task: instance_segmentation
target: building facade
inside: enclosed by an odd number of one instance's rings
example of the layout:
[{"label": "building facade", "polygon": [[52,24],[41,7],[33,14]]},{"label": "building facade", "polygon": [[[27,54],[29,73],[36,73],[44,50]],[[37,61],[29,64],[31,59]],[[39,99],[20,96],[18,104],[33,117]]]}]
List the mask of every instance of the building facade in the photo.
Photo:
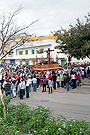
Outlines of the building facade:
[{"label": "building facade", "polygon": [[35,37],[31,38],[30,42],[27,42],[22,46],[12,51],[14,52],[9,54],[5,57],[4,62],[9,63],[11,63],[21,65],[21,64],[24,65],[22,64],[29,65],[35,65],[36,63],[36,57],[38,58],[38,62],[39,62],[41,58],[45,58],[47,57],[47,53],[45,52],[49,49],[47,48],[50,48],[50,50],[55,50],[50,52],[50,57],[53,58],[54,61],[56,61],[56,57],[58,57],[58,63],[59,61],[60,65],[63,65],[67,63],[67,55],[66,55],[62,53],[56,53],[60,51],[57,49],[55,49],[55,45],[56,47],[57,43],[55,43],[55,41],[56,40],[54,36],[48,36],[46,37]]},{"label": "building facade", "polygon": [[[58,63],[61,65],[63,65],[67,63],[68,62],[68,58],[67,55],[66,55],[63,53],[57,53],[61,50],[55,49],[55,46],[57,46],[57,43],[54,41],[56,41],[56,37],[52,36],[48,36],[46,37],[34,37],[30,38],[29,42],[26,42],[23,46],[19,47],[12,51],[14,52],[9,54],[4,58],[3,62],[16,64],[21,65],[21,64],[24,65],[35,65],[36,63],[36,58],[38,58],[38,62],[39,62],[41,58],[45,58],[47,57],[47,53],[45,52],[49,49],[47,48],[50,48],[50,50],[55,50],[50,52],[50,56],[55,62],[56,60],[56,56],[58,59]],[[83,61],[82,59],[78,60],[76,58],[72,58],[71,61],[71,63],[81,63],[81,64],[86,62],[89,63],[90,63],[90,59],[89,58],[85,58]]]}]

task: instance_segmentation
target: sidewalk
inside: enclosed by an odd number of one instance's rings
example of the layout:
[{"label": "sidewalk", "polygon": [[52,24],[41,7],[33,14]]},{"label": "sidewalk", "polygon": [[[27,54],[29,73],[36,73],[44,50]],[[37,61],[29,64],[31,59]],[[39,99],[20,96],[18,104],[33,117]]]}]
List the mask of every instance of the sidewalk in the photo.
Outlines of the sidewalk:
[{"label": "sidewalk", "polygon": [[[86,94],[90,94],[90,86],[84,85],[80,85],[82,86],[77,86],[77,88],[73,89],[71,87],[69,91],[65,90],[67,89],[62,88],[56,89],[56,91],[63,93],[79,93]],[[55,89],[54,91],[55,93]]]},{"label": "sidewalk", "polygon": [[[90,85],[87,85],[83,84],[85,85],[82,84],[81,86],[77,86],[77,88],[73,89],[70,87],[70,90],[68,92],[65,88],[59,87],[61,88],[55,88],[57,89],[52,91],[54,92],[65,93],[75,93],[79,94],[77,93],[86,94],[90,94]],[[41,87],[37,90],[35,91],[42,91],[43,88]],[[45,90],[48,91],[48,88]],[[32,91],[34,90],[32,89],[31,89]]]},{"label": "sidewalk", "polygon": [[[66,93],[67,92],[67,93],[82,93],[82,94],[90,94],[90,79],[88,78],[81,79],[81,86],[77,86],[77,88],[73,89],[70,87],[70,90],[68,91],[66,89],[63,88],[58,88],[56,91],[62,92],[61,93]],[[55,91],[55,90],[54,90]]]}]

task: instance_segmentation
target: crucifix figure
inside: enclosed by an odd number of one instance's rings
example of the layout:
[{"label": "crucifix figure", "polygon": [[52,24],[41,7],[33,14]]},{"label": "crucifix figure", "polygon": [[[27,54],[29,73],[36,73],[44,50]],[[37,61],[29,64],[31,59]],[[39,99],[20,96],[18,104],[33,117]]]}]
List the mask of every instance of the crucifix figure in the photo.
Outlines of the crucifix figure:
[{"label": "crucifix figure", "polygon": [[50,59],[51,63],[55,62],[54,61],[53,56],[52,58],[52,54]]},{"label": "crucifix figure", "polygon": [[42,57],[40,59],[40,63],[43,64],[44,63],[44,59],[42,54]]},{"label": "crucifix figure", "polygon": [[49,49],[45,51],[47,54],[47,58],[50,64],[50,52],[55,50],[50,50],[50,48],[47,48]]},{"label": "crucifix figure", "polygon": [[59,58],[58,57],[56,54],[56,62],[58,63]]}]

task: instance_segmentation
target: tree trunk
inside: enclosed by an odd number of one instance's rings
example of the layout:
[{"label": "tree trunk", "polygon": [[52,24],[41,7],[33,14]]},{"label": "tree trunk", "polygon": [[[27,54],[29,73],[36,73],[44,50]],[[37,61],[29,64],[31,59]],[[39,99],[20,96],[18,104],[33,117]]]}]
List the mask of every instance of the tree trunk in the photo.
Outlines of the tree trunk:
[{"label": "tree trunk", "polygon": [[[3,106],[3,116],[5,119],[6,115],[6,111],[4,101],[1,89],[0,90],[1,102]],[[1,85],[0,84],[0,86],[1,86]]]}]

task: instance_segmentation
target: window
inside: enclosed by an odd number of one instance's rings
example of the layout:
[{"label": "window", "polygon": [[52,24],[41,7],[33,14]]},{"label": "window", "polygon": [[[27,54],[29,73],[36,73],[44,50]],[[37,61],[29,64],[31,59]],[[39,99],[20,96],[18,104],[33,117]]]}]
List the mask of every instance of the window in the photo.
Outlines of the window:
[{"label": "window", "polygon": [[42,54],[44,51],[44,49],[39,49],[42,50]]},{"label": "window", "polygon": [[25,50],[25,55],[28,55],[28,50]]},{"label": "window", "polygon": [[41,50],[37,50],[37,53],[44,53],[44,49],[39,49]]},{"label": "window", "polygon": [[19,51],[19,55],[23,55],[23,51]]},{"label": "window", "polygon": [[34,50],[32,50],[32,54],[34,54]]},{"label": "window", "polygon": [[61,60],[61,65],[65,65],[67,62],[67,60]]},{"label": "window", "polygon": [[22,65],[22,61],[20,61],[20,65]]}]

